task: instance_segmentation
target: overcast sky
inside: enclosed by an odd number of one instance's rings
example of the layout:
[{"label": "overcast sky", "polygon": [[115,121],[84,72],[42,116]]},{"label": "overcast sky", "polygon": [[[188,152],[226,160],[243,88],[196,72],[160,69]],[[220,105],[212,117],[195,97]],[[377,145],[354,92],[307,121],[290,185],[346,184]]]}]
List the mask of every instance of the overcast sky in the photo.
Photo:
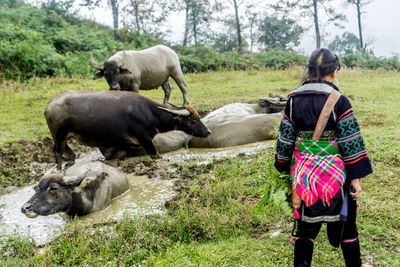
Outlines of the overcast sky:
[{"label": "overcast sky", "polygon": [[[368,42],[372,42],[370,46],[374,48],[375,55],[380,56],[393,56],[395,53],[400,54],[400,20],[399,16],[400,2],[399,0],[373,0],[370,4],[365,7],[362,16],[363,31],[364,41]],[[338,10],[342,10],[347,17],[347,22],[343,23],[345,27],[344,31],[352,32],[358,36],[357,15],[355,6],[346,6],[343,0],[333,0],[333,1]],[[302,44],[306,51],[310,53],[315,47],[314,40],[312,43],[307,42]],[[343,30],[334,29],[333,31],[337,31],[342,32]],[[337,34],[336,33],[331,35],[333,36]]]},{"label": "overcast sky", "polygon": [[[365,7],[362,16],[364,42],[370,43],[369,47],[373,48],[376,56],[386,56],[400,55],[400,20],[399,16],[400,0],[373,0],[370,4]],[[340,35],[345,31],[352,32],[358,36],[357,15],[355,6],[349,6],[345,4],[346,0],[331,0],[331,2],[336,9],[346,15],[347,21],[343,23],[345,29],[340,29],[330,26],[323,22],[324,14],[320,10],[321,22],[321,30],[324,34],[324,39],[322,45],[326,47],[333,39],[336,35]],[[184,12],[180,14],[171,14],[168,20],[168,27],[172,33],[166,38],[170,41],[180,43],[183,38],[184,18]],[[312,27],[302,37],[301,45],[296,49],[302,53],[308,55],[315,49],[314,30]],[[89,16],[97,21],[112,26],[112,18],[109,10],[105,11],[98,10]],[[267,3],[272,1],[264,1]]]}]

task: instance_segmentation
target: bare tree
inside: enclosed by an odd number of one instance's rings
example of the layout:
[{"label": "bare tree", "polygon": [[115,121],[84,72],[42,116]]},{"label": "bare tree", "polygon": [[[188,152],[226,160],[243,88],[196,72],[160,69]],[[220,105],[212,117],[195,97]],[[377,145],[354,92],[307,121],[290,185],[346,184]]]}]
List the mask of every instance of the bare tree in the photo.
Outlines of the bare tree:
[{"label": "bare tree", "polygon": [[119,20],[119,1],[117,0],[84,0],[82,6],[86,6],[90,8],[98,7],[100,6],[102,2],[104,2],[111,7],[113,20],[113,24],[114,36],[116,38],[118,38]]},{"label": "bare tree", "polygon": [[188,42],[188,37],[190,24],[189,19],[190,13],[190,9],[191,5],[190,4],[191,0],[184,0],[185,16],[185,25],[184,34],[183,45],[186,46]]},{"label": "bare tree", "polygon": [[118,37],[119,21],[119,9],[118,0],[109,0],[110,6],[111,4],[112,11],[113,21],[114,37]]},{"label": "bare tree", "polygon": [[169,11],[171,11],[165,7],[169,4],[164,0],[129,0],[123,8],[124,14],[123,12],[124,17],[123,21],[131,27],[136,29],[137,31],[146,33],[150,34],[154,36],[158,35],[162,35],[159,29],[162,24],[165,20]]},{"label": "bare tree", "polygon": [[239,0],[232,0],[233,8],[234,6],[235,15],[236,29],[237,33],[238,47],[238,51],[239,53],[242,52],[243,48],[241,32],[241,27],[239,17],[239,5],[244,2],[239,2]]},{"label": "bare tree", "polygon": [[288,12],[288,10],[300,10],[300,17],[312,17],[314,26],[315,34],[316,46],[318,50],[321,46],[321,34],[319,22],[319,12],[321,8],[328,17],[328,21],[332,23],[336,26],[341,27],[340,22],[346,19],[344,15],[337,13],[332,6],[331,1],[327,0],[290,0],[286,1],[279,1],[277,4],[273,5],[274,10]]},{"label": "bare tree", "polygon": [[183,41],[183,45],[187,45],[192,37],[196,46],[201,42],[200,38],[205,36],[209,30],[209,25],[212,20],[212,15],[217,5],[212,5],[210,0],[181,0],[176,3],[179,10],[185,10],[185,25]]},{"label": "bare tree", "polygon": [[253,52],[253,48],[256,38],[255,30],[257,25],[259,21],[259,15],[257,12],[249,11],[245,13],[248,18],[249,35],[250,45],[250,51]]},{"label": "bare tree", "polygon": [[366,45],[364,42],[363,38],[362,31],[361,14],[364,13],[360,10],[364,7],[372,2],[372,0],[347,0],[348,3],[356,6],[357,11],[358,25],[359,34],[360,48],[363,53],[365,51]]}]

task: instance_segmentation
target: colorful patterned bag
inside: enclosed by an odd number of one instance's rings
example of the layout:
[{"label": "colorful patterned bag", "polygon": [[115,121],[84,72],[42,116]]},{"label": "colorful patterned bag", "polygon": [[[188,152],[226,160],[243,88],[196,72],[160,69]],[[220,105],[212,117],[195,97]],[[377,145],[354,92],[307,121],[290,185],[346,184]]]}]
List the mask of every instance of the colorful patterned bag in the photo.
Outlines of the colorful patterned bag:
[{"label": "colorful patterned bag", "polygon": [[294,191],[303,201],[307,208],[311,206],[319,199],[329,206],[333,197],[338,193],[344,184],[346,175],[344,163],[340,154],[338,146],[335,141],[329,141],[307,140],[298,138],[296,141],[294,154],[295,158],[295,163],[292,167],[292,179]]}]

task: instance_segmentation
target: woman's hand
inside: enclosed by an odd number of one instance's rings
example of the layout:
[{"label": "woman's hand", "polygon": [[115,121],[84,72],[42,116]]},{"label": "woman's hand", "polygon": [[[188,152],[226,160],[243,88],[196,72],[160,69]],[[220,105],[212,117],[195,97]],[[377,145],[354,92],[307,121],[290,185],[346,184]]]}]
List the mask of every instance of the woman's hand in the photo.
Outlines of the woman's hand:
[{"label": "woman's hand", "polygon": [[361,196],[362,189],[360,184],[359,179],[354,179],[351,181],[350,188],[350,194],[353,199],[356,200]]}]

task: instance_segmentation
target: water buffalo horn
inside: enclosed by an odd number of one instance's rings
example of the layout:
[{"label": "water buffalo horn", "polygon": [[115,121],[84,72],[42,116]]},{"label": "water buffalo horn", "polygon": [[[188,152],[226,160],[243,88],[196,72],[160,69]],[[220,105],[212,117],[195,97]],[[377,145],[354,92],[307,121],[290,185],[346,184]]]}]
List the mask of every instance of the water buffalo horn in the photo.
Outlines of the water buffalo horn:
[{"label": "water buffalo horn", "polygon": [[192,114],[196,117],[200,119],[200,116],[198,112],[193,106],[189,105],[185,106],[185,108]]},{"label": "water buffalo horn", "polygon": [[190,112],[186,109],[180,110],[172,110],[164,107],[158,106],[158,108],[166,111],[172,114],[178,115],[181,116],[190,116]]},{"label": "water buffalo horn", "polygon": [[62,184],[67,185],[72,185],[80,183],[84,178],[86,178],[89,171],[88,169],[86,172],[78,176],[64,176],[62,180],[61,181]]},{"label": "water buffalo horn", "polygon": [[167,103],[169,104],[176,109],[181,110],[181,109],[185,109],[185,107],[183,106],[179,106],[174,104],[170,102]]},{"label": "water buffalo horn", "polygon": [[90,57],[90,61],[93,66],[97,69],[99,70],[103,70],[104,68],[104,63],[100,63],[95,61],[93,57],[93,55],[91,52]]}]

